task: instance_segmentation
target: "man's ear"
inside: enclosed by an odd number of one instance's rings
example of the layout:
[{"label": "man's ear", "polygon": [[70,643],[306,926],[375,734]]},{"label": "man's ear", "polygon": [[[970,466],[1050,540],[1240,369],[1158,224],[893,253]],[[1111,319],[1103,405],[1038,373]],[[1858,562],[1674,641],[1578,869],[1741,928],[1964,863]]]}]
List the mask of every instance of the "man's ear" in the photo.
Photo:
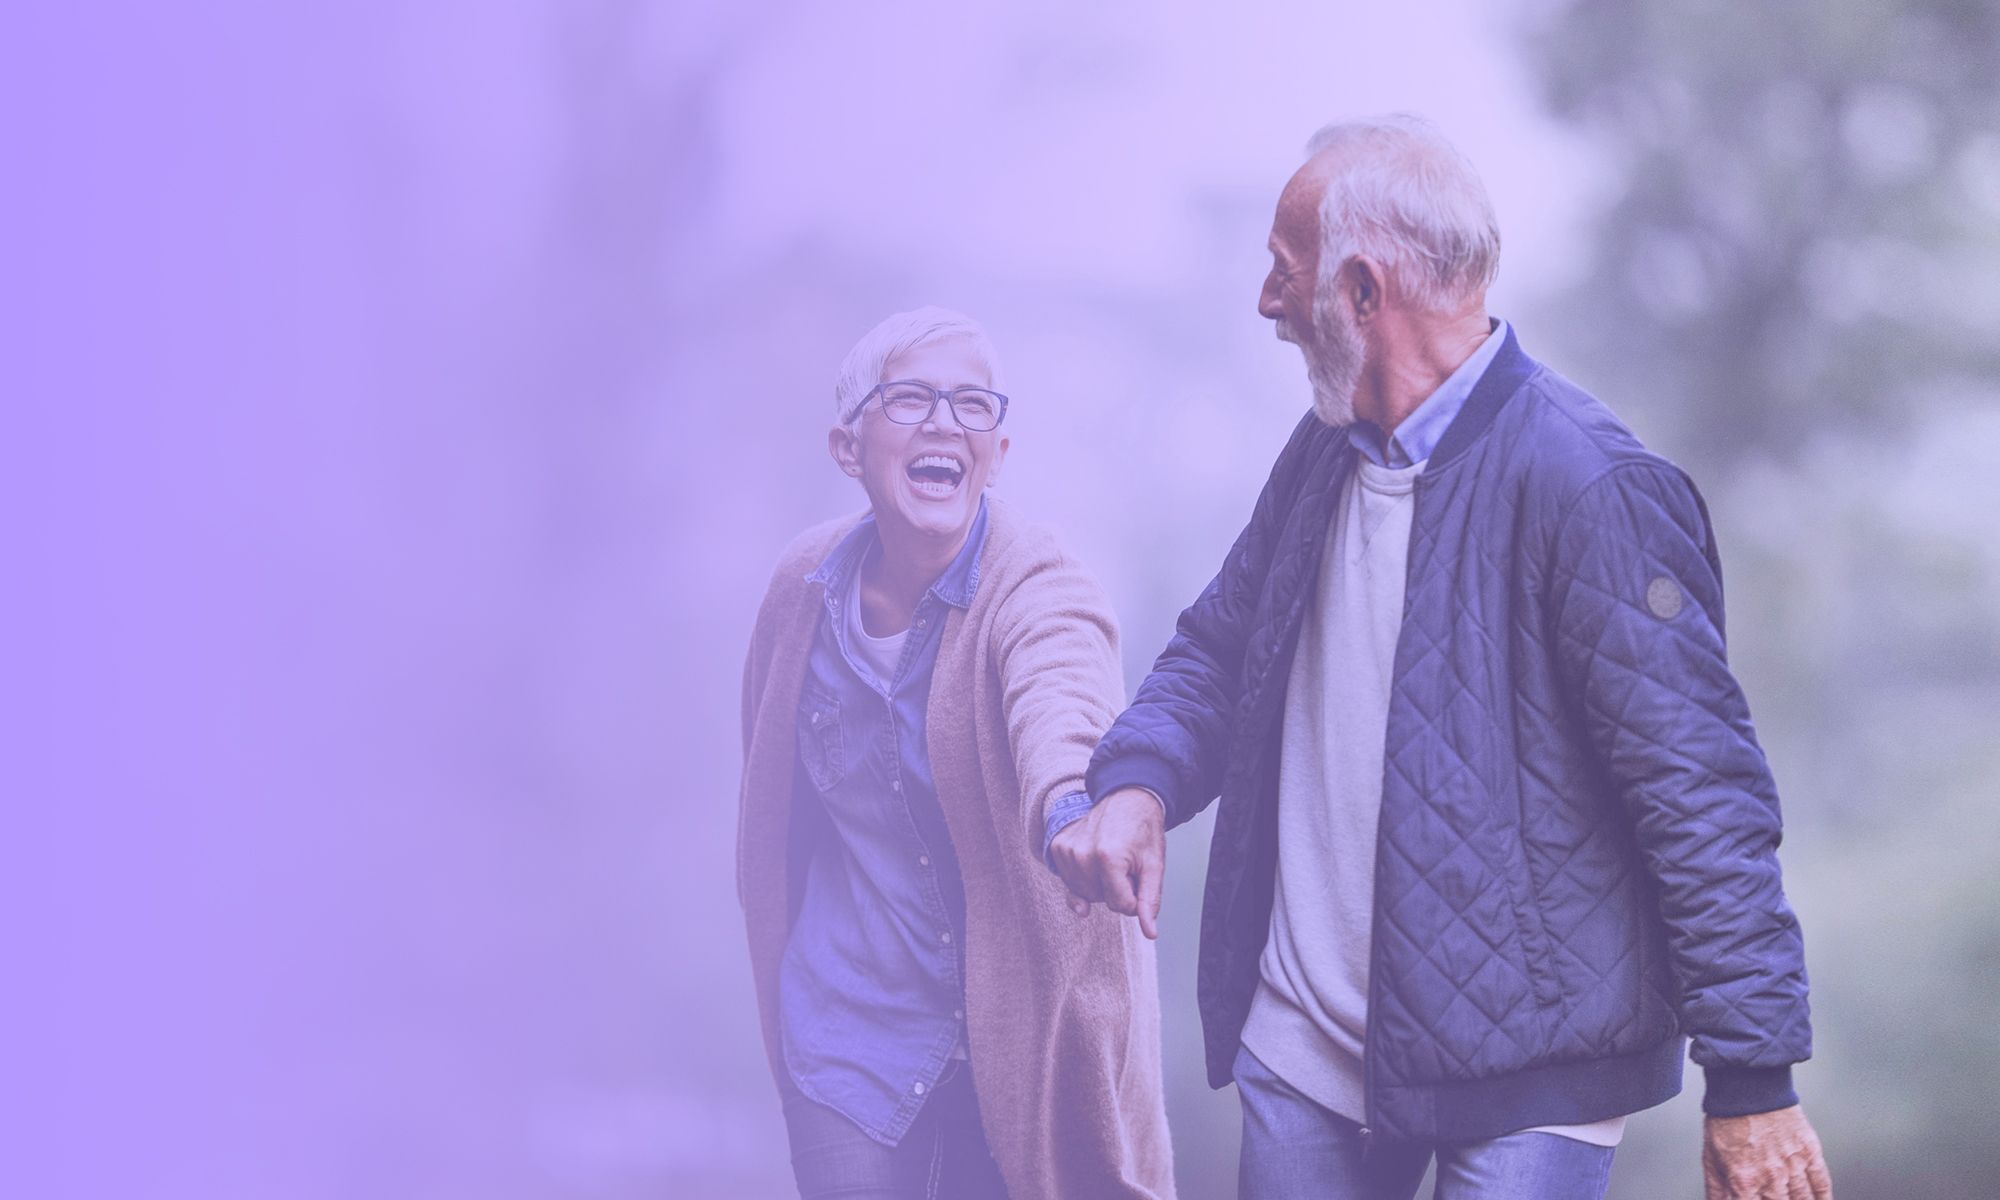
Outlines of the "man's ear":
[{"label": "man's ear", "polygon": [[859,478],[861,471],[859,440],[848,426],[836,425],[830,429],[828,437],[829,453],[845,474]]},{"label": "man's ear", "polygon": [[1386,273],[1381,263],[1366,255],[1354,255],[1343,265],[1342,283],[1347,292],[1357,322],[1365,322],[1380,314],[1386,294]]},{"label": "man's ear", "polygon": [[1010,439],[1003,434],[997,440],[992,460],[990,464],[984,486],[990,490],[998,480],[1010,444]]}]

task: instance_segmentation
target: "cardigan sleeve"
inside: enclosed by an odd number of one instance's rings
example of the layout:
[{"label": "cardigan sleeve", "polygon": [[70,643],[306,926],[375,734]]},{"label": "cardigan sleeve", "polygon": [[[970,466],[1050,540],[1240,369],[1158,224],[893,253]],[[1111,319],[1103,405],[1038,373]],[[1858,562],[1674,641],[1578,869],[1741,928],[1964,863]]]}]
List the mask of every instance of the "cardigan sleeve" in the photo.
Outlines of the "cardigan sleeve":
[{"label": "cardigan sleeve", "polygon": [[1584,487],[1556,528],[1549,596],[1557,659],[1590,744],[1632,820],[1646,866],[1657,887],[1693,1057],[1707,1071],[1706,1111],[1737,1116],[1796,1104],[1789,1066],[1811,1054],[1807,985],[1800,929],[1783,891],[1777,851],[1782,836],[1778,795],[1739,686],[1726,661],[1721,577],[1707,514],[1694,487],[1676,468],[1644,459],[1613,467]]},{"label": "cardigan sleeve", "polygon": [[1022,790],[1021,820],[1029,847],[1045,847],[1049,822],[1077,805],[1091,753],[1123,703],[1123,688],[1116,621],[1109,599],[1091,575],[1074,560],[1058,553],[1040,561],[1015,585],[1001,604],[995,622],[996,656],[1009,744]]},{"label": "cardigan sleeve", "polygon": [[753,624],[742,671],[740,706],[742,765],[739,787],[737,888],[739,902],[745,901],[746,878],[742,854],[752,814],[751,784],[758,753],[789,755],[789,743],[760,747],[757,738],[759,716],[766,699],[775,654],[784,641],[783,631],[803,606],[810,606],[816,596],[804,583],[805,576],[839,538],[852,528],[858,517],[849,516],[822,523],[799,534],[782,551],[770,577]]},{"label": "cardigan sleeve", "polygon": [[742,764],[739,784],[736,880],[739,904],[745,903],[746,875],[743,852],[752,807],[750,794],[758,717],[770,670],[769,638],[766,630],[778,605],[781,583],[775,577],[767,592],[752,630],[743,665],[740,698]]}]

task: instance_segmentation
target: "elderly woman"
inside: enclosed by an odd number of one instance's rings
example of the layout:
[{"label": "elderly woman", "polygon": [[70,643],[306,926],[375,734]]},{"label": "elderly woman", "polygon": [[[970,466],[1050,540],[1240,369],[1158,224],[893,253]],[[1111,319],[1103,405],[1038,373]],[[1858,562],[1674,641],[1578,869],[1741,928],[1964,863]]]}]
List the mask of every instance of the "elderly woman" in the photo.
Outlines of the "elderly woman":
[{"label": "elderly woman", "polygon": [[763,1030],[783,1104],[801,1196],[1048,1200],[1173,1196],[1170,1154],[1162,1097],[1155,961],[1149,941],[1102,908],[1079,918],[1043,861],[1046,811],[1081,792],[1089,754],[1123,702],[1115,624],[1102,590],[1044,533],[988,497],[1009,449],[993,350],[981,327],[959,314],[933,308],[890,316],[854,346],[837,375],[831,457],[866,492],[870,512],[810,528],[785,550],[753,629],[743,694],[744,757],[738,871]]}]

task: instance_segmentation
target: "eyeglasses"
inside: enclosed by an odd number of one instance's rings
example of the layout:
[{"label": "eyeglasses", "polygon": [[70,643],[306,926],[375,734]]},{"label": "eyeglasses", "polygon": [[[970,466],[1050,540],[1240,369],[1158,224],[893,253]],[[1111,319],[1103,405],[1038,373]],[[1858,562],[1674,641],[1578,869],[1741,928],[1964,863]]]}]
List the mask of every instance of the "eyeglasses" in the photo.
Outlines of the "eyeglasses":
[{"label": "eyeglasses", "polygon": [[879,398],[882,412],[891,422],[907,425],[920,425],[931,418],[940,399],[949,406],[958,424],[969,432],[984,432],[996,428],[1005,416],[1008,398],[1002,394],[985,388],[963,387],[941,390],[921,381],[891,381],[879,385],[870,391],[845,419],[850,424],[859,417],[870,401]]}]

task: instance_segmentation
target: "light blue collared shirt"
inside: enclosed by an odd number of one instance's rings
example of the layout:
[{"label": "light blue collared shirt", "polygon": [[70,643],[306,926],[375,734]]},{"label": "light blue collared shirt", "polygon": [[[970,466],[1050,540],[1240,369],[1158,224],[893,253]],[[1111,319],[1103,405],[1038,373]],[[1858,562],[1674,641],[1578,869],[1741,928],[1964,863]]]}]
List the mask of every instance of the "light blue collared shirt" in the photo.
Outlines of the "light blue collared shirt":
[{"label": "light blue collared shirt", "polygon": [[1426,461],[1436,447],[1505,342],[1508,328],[1504,321],[1495,321],[1487,339],[1386,438],[1376,425],[1361,420],[1348,427],[1348,439],[1370,462],[1382,467],[1399,468]]}]

